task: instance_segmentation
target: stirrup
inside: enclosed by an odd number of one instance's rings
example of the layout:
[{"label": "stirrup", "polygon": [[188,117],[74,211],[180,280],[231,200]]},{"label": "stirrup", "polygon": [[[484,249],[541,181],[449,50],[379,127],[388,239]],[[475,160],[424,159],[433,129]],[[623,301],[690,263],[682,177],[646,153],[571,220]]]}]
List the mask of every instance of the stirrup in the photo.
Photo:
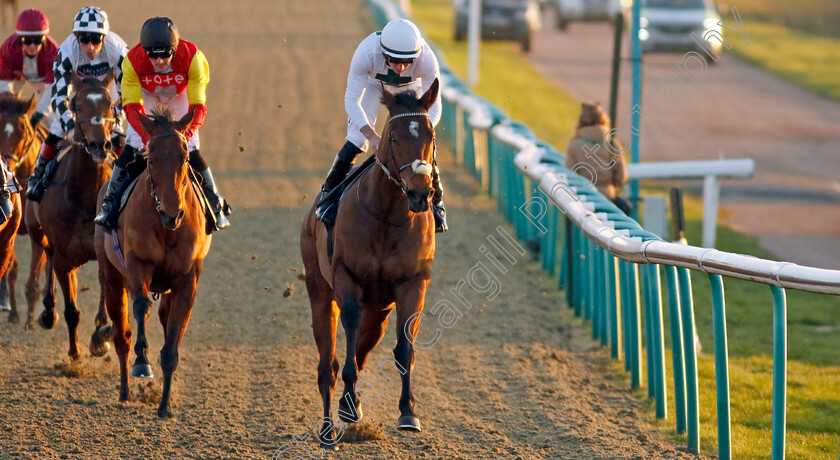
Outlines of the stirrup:
[{"label": "stirrup", "polygon": [[216,230],[220,230],[228,228],[231,224],[225,216],[224,212],[213,213],[216,220]]}]

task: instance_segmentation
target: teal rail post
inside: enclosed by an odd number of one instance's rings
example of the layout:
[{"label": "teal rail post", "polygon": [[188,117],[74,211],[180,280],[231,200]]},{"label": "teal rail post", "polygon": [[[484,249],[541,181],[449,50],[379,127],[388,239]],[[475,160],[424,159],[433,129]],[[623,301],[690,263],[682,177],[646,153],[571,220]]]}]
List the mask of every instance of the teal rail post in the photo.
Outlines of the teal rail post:
[{"label": "teal rail post", "polygon": [[713,305],[713,324],[715,343],[715,366],[717,399],[718,437],[718,459],[727,460],[731,458],[731,446],[730,401],[728,363],[728,347],[726,329],[726,319],[724,289],[721,275],[708,274],[711,286]]},{"label": "teal rail post", "polygon": [[593,247],[591,264],[593,268],[594,276],[591,283],[594,296],[593,313],[592,336],[593,340],[599,340],[601,336],[600,331],[603,320],[603,298],[605,282],[605,272],[602,267],[603,258],[601,249],[597,245],[593,243]]},{"label": "teal rail post", "polygon": [[681,312],[676,270],[675,266],[665,265],[666,280],[668,287],[668,297],[672,355],[672,362],[674,381],[674,389],[676,428],[678,435],[686,432],[686,407],[685,384],[685,373],[682,332]]},{"label": "teal rail post", "polygon": [[686,405],[688,448],[693,453],[699,453],[699,404],[697,362],[694,344],[695,330],[693,303],[690,277],[688,269],[682,267],[677,269],[680,288],[680,302],[683,331],[683,346],[685,362],[686,392]]},{"label": "teal rail post", "polygon": [[784,289],[776,286],[771,286],[774,302],[774,311],[773,315],[774,321],[773,331],[774,337],[773,392],[772,450],[772,460],[784,460],[785,454],[786,408],[787,326],[787,314],[786,297]]},{"label": "teal rail post", "polygon": [[585,306],[583,311],[585,320],[593,320],[593,312],[594,290],[596,288],[594,267],[593,260],[594,248],[593,250],[594,243],[586,237],[582,235],[583,248],[584,260],[583,258],[584,269],[587,274],[586,293],[585,300],[586,298]]},{"label": "teal rail post", "polygon": [[638,265],[631,263],[624,263],[625,267],[625,277],[621,280],[626,283],[625,292],[627,296],[626,303],[625,311],[627,316],[625,333],[629,339],[627,345],[626,355],[629,362],[629,370],[631,374],[631,388],[635,389],[641,387],[641,326],[639,294],[639,288]]},{"label": "teal rail post", "polygon": [[641,267],[641,279],[644,318],[645,324],[645,333],[647,372],[647,389],[648,397],[652,399],[656,397],[656,380],[654,376],[655,372],[655,362],[653,324],[653,318],[651,300],[650,273],[646,264]]},{"label": "teal rail post", "polygon": [[619,359],[622,351],[622,331],[621,327],[622,321],[620,297],[619,293],[620,291],[618,268],[615,257],[608,253],[606,253],[608,263],[609,295],[609,304],[608,304],[610,320],[609,319],[610,327],[611,355],[612,359]]},{"label": "teal rail post", "polygon": [[622,320],[621,324],[622,332],[625,361],[625,371],[630,372],[632,368],[632,363],[634,359],[633,352],[633,348],[631,344],[631,338],[629,320],[630,316],[629,311],[630,300],[629,287],[631,283],[628,274],[628,267],[629,263],[623,260],[619,260],[620,288],[621,286],[620,302],[622,309],[621,314]]},{"label": "teal rail post", "polygon": [[663,315],[662,311],[660,274],[658,265],[651,265],[646,267],[649,273],[649,283],[647,292],[649,296],[651,306],[649,309],[652,327],[653,347],[649,348],[648,353],[654,357],[654,369],[652,381],[654,382],[655,386],[656,417],[660,419],[667,419],[667,388],[665,378],[665,360]]}]

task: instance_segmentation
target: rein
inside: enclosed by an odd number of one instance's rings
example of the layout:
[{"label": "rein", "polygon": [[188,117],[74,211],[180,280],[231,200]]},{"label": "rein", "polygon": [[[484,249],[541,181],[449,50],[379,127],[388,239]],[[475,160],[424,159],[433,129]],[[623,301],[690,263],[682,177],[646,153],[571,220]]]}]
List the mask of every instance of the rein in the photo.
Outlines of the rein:
[{"label": "rein", "polygon": [[[156,192],[154,180],[151,171],[151,162],[149,162],[148,165],[149,172],[148,176],[150,184],[150,190],[151,196],[155,203],[155,209],[160,213],[162,205],[160,200]],[[167,132],[158,134],[152,137],[149,142],[153,139],[165,137],[179,136],[184,143],[188,143],[186,136],[176,131]],[[189,157],[188,155],[185,160],[185,164],[188,161]]]}]

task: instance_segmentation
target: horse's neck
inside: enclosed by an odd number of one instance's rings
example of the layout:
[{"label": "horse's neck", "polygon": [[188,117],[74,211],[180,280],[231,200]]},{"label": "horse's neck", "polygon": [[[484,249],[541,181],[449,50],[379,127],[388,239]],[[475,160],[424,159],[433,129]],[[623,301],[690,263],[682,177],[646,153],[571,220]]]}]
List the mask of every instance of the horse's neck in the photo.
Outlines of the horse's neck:
[{"label": "horse's neck", "polygon": [[[85,150],[83,146],[74,145],[68,155],[67,166],[65,172],[65,185],[69,199],[82,205],[91,204],[95,205],[96,197],[100,188],[108,178],[109,168],[105,163],[97,164]],[[62,180],[58,171],[56,179]]]},{"label": "horse's neck", "polygon": [[378,217],[385,219],[392,223],[399,224],[406,222],[410,216],[407,199],[394,182],[390,180],[380,166],[376,165],[360,179],[358,192],[361,204]]}]

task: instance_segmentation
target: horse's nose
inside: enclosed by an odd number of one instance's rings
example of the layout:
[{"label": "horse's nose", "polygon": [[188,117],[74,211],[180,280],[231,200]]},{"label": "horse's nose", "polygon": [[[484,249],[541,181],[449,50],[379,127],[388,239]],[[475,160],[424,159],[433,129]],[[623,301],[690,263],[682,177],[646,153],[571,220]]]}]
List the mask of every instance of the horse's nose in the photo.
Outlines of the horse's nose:
[{"label": "horse's nose", "polygon": [[103,149],[107,151],[110,151],[112,148],[112,144],[110,141],[106,141],[103,146]]}]

